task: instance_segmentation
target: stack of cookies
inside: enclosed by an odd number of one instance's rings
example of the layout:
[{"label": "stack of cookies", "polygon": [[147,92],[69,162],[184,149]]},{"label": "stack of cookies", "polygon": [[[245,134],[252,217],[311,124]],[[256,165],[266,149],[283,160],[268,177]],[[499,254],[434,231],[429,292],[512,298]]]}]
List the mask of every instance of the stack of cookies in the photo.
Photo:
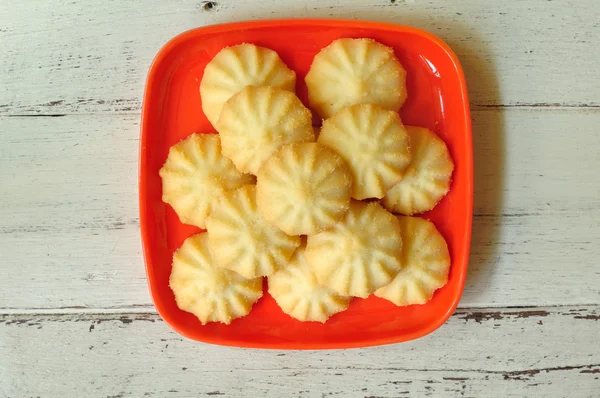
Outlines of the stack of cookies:
[{"label": "stack of cookies", "polygon": [[[296,75],[273,50],[246,43],[223,49],[207,64],[200,87],[203,111],[219,134],[193,134],[172,147],[161,171],[164,201],[172,206],[182,222],[208,230],[191,237],[174,253],[170,282],[178,307],[197,316],[201,322],[228,322],[246,315],[262,295],[262,278],[268,278],[268,291],[283,311],[299,321],[324,321],[349,307],[352,297],[379,296],[400,306],[426,303],[447,280],[450,262],[447,244],[432,222],[412,215],[431,210],[449,190],[454,165],[444,142],[428,129],[404,125],[397,113],[407,98],[405,71],[391,48],[370,39],[337,39],[317,54],[306,77],[310,110],[295,95]],[[322,118],[321,128],[313,127],[313,111]]]}]

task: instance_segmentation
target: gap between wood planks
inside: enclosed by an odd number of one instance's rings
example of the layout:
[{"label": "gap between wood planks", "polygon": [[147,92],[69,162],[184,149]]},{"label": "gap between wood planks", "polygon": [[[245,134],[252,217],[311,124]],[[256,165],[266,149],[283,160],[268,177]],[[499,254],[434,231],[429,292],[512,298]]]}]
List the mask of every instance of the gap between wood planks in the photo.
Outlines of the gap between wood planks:
[{"label": "gap between wood planks", "polygon": [[[549,360],[537,367],[533,366],[541,362],[522,361],[511,364],[514,360],[508,360],[506,367],[498,366],[494,368],[477,367],[470,369],[463,366],[446,366],[442,368],[431,367],[409,366],[404,367],[402,362],[379,366],[367,362],[350,365],[346,361],[343,366],[335,367],[336,371],[346,369],[357,372],[376,370],[382,372],[425,372],[429,374],[454,373],[458,375],[471,373],[497,377],[501,380],[513,380],[528,381],[540,374],[556,373],[568,371],[584,375],[590,383],[597,379],[596,374],[600,373],[600,366],[594,353],[593,336],[591,332],[600,318],[600,305],[592,306],[572,306],[514,307],[471,309],[458,309],[451,318],[449,327],[468,328],[463,330],[473,330],[481,324],[482,330],[490,330],[502,323],[509,327],[523,329],[532,325],[543,327],[547,316],[550,320],[546,327],[557,327],[554,323],[559,316],[565,318],[564,323],[569,324],[578,320],[581,330],[587,330],[583,343],[590,349],[589,356],[580,356],[566,363]],[[114,314],[72,313],[74,314],[38,314],[0,315],[0,326],[7,330],[18,328],[43,329],[53,323],[78,323],[76,331],[84,331],[82,338],[94,339],[95,333],[104,333],[108,331],[131,327],[147,322],[154,323],[164,323],[156,313]],[[162,335],[161,342],[181,341],[185,344],[185,339],[173,333],[169,337]],[[451,374],[442,380],[466,382],[470,377],[455,377]],[[283,370],[287,368],[261,369],[265,371]],[[529,359],[541,359],[539,352]],[[342,355],[350,355],[355,351],[344,351]],[[211,350],[213,346],[202,346],[207,350]],[[557,340],[560,336],[554,335],[553,339]],[[531,347],[535,351],[541,347]],[[285,352],[276,356],[286,356]]]},{"label": "gap between wood planks", "polygon": [[[470,104],[471,111],[497,109],[529,109],[570,110],[596,110],[600,109],[600,105],[596,104],[575,104],[547,103],[518,103],[514,104]],[[75,116],[98,115],[138,115],[142,112],[140,106],[133,108],[129,107],[111,112],[102,111],[96,112],[51,113],[38,113],[42,111],[33,111],[37,113],[0,114],[0,117],[54,117]]]},{"label": "gap between wood planks", "polygon": [[[108,320],[125,318],[133,320],[161,320],[153,305],[140,304],[103,308],[96,308],[84,306],[70,306],[51,308],[33,308],[29,309],[17,308],[0,308],[0,323],[8,319],[17,319],[25,317],[45,317],[49,316],[66,317],[77,315],[85,315],[79,319],[87,319],[104,318]],[[457,317],[463,316],[464,321],[470,320],[480,323],[487,320],[498,320],[508,317],[526,318],[533,317],[544,317],[549,315],[551,311],[569,310],[560,315],[572,315],[576,319],[586,319],[596,321],[600,320],[600,314],[580,315],[579,312],[585,311],[600,312],[600,305],[589,304],[575,305],[568,305],[520,306],[459,307],[452,316]],[[111,318],[112,315],[119,315],[119,318]]]}]

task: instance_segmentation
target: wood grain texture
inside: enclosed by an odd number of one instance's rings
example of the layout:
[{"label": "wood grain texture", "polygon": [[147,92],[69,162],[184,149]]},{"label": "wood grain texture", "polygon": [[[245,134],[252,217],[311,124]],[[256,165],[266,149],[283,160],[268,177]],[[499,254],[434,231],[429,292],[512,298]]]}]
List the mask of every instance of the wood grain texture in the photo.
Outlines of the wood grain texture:
[{"label": "wood grain texture", "polygon": [[487,396],[494,391],[504,397],[593,397],[600,388],[600,350],[597,344],[599,307],[553,307],[545,308],[460,310],[435,333],[413,342],[366,349],[319,351],[289,351],[237,349],[206,345],[181,338],[155,315],[122,315],[0,316],[0,395],[8,397],[34,396],[51,397],[89,396],[100,397],[189,397],[318,397]]},{"label": "wood grain texture", "polygon": [[[100,115],[56,117],[0,117],[1,140],[0,153],[0,267],[3,283],[0,287],[0,311],[7,313],[95,311],[100,312],[153,311],[147,290],[141,249],[137,211],[137,159],[138,115]],[[600,254],[597,238],[600,234],[600,182],[596,170],[600,137],[596,132],[600,119],[600,111],[593,109],[552,110],[550,109],[482,109],[473,113],[475,152],[475,212],[469,275],[461,306],[473,307],[535,305],[600,304],[600,272],[595,265]]]},{"label": "wood grain texture", "polygon": [[127,307],[140,303],[150,305],[141,249],[137,200],[137,164],[139,121],[137,116],[106,116],[97,117],[29,118],[13,117],[0,119],[0,129],[3,133],[0,160],[0,200],[3,204],[0,209],[0,269],[3,274],[2,279],[15,284],[11,287],[5,285],[0,288],[1,306],[16,310],[69,307],[63,309],[70,311],[93,307]]},{"label": "wood grain texture", "polygon": [[600,36],[597,0],[483,2],[479,0],[449,1],[381,0],[365,2],[361,0],[280,1],[230,0],[207,1],[181,0],[176,2],[148,1],[143,5],[125,0],[93,0],[83,3],[58,0],[28,2],[5,0],[0,3],[0,104],[0,114],[24,115],[99,112],[138,112],[147,69],[159,48],[176,34],[203,25],[253,19],[303,17],[364,19],[406,24],[426,29],[446,40],[459,56],[467,77],[471,102],[475,106],[538,106],[599,107],[600,81],[595,73],[600,60],[600,48],[592,38]]}]

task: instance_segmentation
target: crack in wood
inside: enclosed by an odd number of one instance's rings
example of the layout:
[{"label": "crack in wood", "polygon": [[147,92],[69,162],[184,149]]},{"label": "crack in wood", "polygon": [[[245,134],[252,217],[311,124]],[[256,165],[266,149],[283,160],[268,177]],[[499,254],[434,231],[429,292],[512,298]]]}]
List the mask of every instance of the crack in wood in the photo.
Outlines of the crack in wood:
[{"label": "crack in wood", "polygon": [[595,321],[600,320],[600,315],[586,315],[584,316],[574,316],[575,319],[582,319],[589,320],[593,320]]},{"label": "crack in wood", "polygon": [[[84,230],[89,231],[98,229],[111,231],[116,230],[123,230],[129,227],[139,228],[139,218],[135,217],[125,221],[120,217],[107,217],[107,219],[93,219],[88,221],[76,223],[69,225],[70,230]],[[16,227],[0,229],[0,234],[29,233],[51,232],[61,230],[55,225],[24,225]]]},{"label": "crack in wood", "polygon": [[[75,318],[79,321],[102,321],[119,320],[119,317],[128,317],[134,320],[150,320],[147,318],[154,318],[161,320],[152,304],[132,304],[120,306],[98,308],[78,305],[74,306],[64,306],[48,308],[27,308],[0,307],[0,319],[8,319],[22,317],[30,317],[42,318],[51,316],[55,318],[47,318],[47,320],[63,322],[63,318]],[[484,308],[470,307],[458,308],[452,316],[466,321],[473,320],[499,320],[505,317],[525,318],[536,317],[546,317],[551,314],[547,309],[560,309],[566,307],[572,307],[572,305],[549,305],[540,307],[522,306],[499,307],[496,311],[490,311],[490,307]],[[558,312],[554,315],[571,316],[576,319],[589,320],[598,320],[600,316],[595,313],[600,309],[600,305],[592,304],[579,304],[576,311]],[[586,315],[581,314],[589,311],[593,313]],[[65,312],[63,311],[78,310],[75,312]],[[138,312],[130,312],[133,310],[141,310]]]},{"label": "crack in wood", "polygon": [[478,323],[489,320],[500,320],[505,318],[503,317],[529,318],[530,317],[545,317],[549,315],[549,312],[544,310],[533,310],[529,311],[504,311],[482,312],[471,312],[464,314],[461,313],[460,315],[465,315],[461,318],[467,322],[473,320]]},{"label": "crack in wood", "polygon": [[596,109],[600,108],[600,104],[586,104],[588,103],[580,104],[558,103],[516,103],[512,104],[471,104],[474,109],[480,108],[484,109],[489,108],[554,108],[589,108]]},{"label": "crack in wood", "polygon": [[586,369],[581,371],[580,373],[589,373],[591,374],[600,373],[600,368],[595,368],[597,369]]},{"label": "crack in wood", "polygon": [[503,217],[503,218],[524,217],[536,217],[544,215],[546,213],[538,212],[523,212],[521,213],[500,213],[496,214],[490,213],[475,213],[474,212],[473,217],[494,217],[498,218]]},{"label": "crack in wood", "polygon": [[47,103],[41,105],[44,106],[48,106],[50,107],[60,105],[64,103],[66,101],[62,100],[54,100],[56,101],[51,101]]},{"label": "crack in wood", "polygon": [[[436,373],[443,372],[466,373],[474,373],[494,375],[501,375],[504,380],[529,380],[534,376],[543,372],[549,373],[559,371],[568,371],[581,370],[581,373],[600,373],[600,364],[589,364],[587,365],[580,365],[553,367],[540,368],[512,371],[487,370],[481,369],[425,369],[403,368],[392,368],[388,367],[376,368],[377,370],[384,371],[411,372],[417,372]],[[442,380],[461,381],[465,381],[469,380],[468,378],[454,377],[443,377]],[[351,367],[351,366],[346,369],[371,371],[373,368]],[[427,383],[436,383],[432,380],[428,380]]]},{"label": "crack in wood", "polygon": [[[51,117],[95,115],[100,114],[116,115],[125,114],[135,114],[139,115],[141,112],[140,99],[96,100],[85,100],[79,99],[75,102],[71,103],[65,103],[64,100],[50,102],[26,107],[22,106],[19,108],[26,112],[36,112],[34,113],[12,113],[0,114],[0,117],[4,116],[9,117]],[[509,109],[553,109],[551,110],[564,109],[566,110],[573,109],[585,110],[583,109],[595,110],[600,109],[600,104],[580,104],[558,103],[518,103],[514,104],[471,104],[471,110],[475,112],[478,111]],[[103,105],[112,106],[116,109],[107,110],[103,109],[96,112],[91,112],[87,111],[66,113],[44,113],[43,108],[64,107],[79,107],[87,105],[97,105]],[[12,104],[11,103],[0,104],[0,108],[11,108]],[[124,106],[126,101],[132,104]],[[212,3],[216,2],[206,2],[207,4]]]},{"label": "crack in wood", "polygon": [[[106,320],[112,320],[108,318],[116,319],[114,315],[131,316],[139,316],[140,318],[135,320],[141,320],[145,317],[150,317],[157,316],[155,308],[152,304],[131,304],[121,306],[97,308],[85,306],[64,306],[49,308],[44,308],[36,307],[28,308],[0,307],[0,318],[7,318],[23,316],[32,317],[56,316],[56,321],[61,322],[66,321],[61,318],[67,318],[75,315],[84,316],[77,319],[77,321],[84,320],[101,322],[98,318]],[[131,312],[139,308],[140,312]],[[76,310],[76,312],[71,312],[71,310]]]},{"label": "crack in wood", "polygon": [[63,117],[68,115],[66,114],[10,114],[6,115],[1,115],[3,116],[19,118],[30,117]]},{"label": "crack in wood", "polygon": [[[571,366],[553,367],[518,371],[504,372],[502,377],[506,380],[522,380],[529,379],[534,376],[542,372],[565,371],[585,369],[579,373],[593,373],[600,372],[600,364],[592,364],[590,365]],[[585,371],[587,370],[593,370],[591,371]]]}]

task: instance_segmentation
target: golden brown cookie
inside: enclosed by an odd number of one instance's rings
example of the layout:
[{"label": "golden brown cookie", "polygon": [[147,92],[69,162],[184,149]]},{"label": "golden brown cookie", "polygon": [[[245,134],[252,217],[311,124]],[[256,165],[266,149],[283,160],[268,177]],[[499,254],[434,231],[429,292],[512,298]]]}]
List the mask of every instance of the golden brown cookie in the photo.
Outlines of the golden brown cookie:
[{"label": "golden brown cookie", "polygon": [[203,111],[213,126],[215,126],[224,103],[235,94],[248,85],[262,85],[278,87],[293,92],[295,91],[296,74],[286,66],[275,51],[248,43],[244,43],[222,49],[206,66],[200,86],[200,91]]},{"label": "golden brown cookie", "polygon": [[300,321],[315,321],[324,323],[329,317],[348,308],[350,301],[350,297],[341,296],[332,290],[319,284],[313,270],[306,261],[304,254],[305,247],[300,247],[295,252],[288,265],[274,274],[268,277],[269,294],[274,298],[281,309],[287,314]]},{"label": "golden brown cookie", "polygon": [[398,111],[407,97],[406,84],[406,72],[396,57],[392,49],[371,39],[363,38],[356,39],[348,38],[342,38],[334,41],[317,54],[305,79],[308,89],[310,106],[324,118],[330,117],[345,107],[357,104],[375,104],[392,111]]},{"label": "golden brown cookie", "polygon": [[336,151],[347,163],[352,173],[354,182],[352,197],[359,200],[369,198],[382,198],[388,190],[402,179],[403,173],[410,161],[411,157],[410,145],[408,135],[397,113],[389,111],[375,105],[366,104],[351,106],[342,110],[330,118],[324,121],[319,137],[318,142]]},{"label": "golden brown cookie", "polygon": [[412,155],[412,159],[407,168],[403,179],[386,193],[382,201],[387,210],[407,215],[411,215],[431,210],[449,191],[454,164],[444,141],[431,131],[425,128],[412,126],[407,126],[407,130],[410,137]]},{"label": "golden brown cookie", "polygon": [[338,222],[349,207],[352,184],[351,175],[345,163],[339,155],[329,148],[317,143],[297,143],[285,145],[264,163],[257,176],[257,207],[265,219],[289,235],[315,234]]},{"label": "golden brown cookie", "polygon": [[168,158],[159,172],[162,180],[162,200],[172,206],[183,223],[195,225],[201,228],[205,228],[205,220],[211,210],[214,200],[225,191],[237,188],[245,184],[251,184],[255,181],[253,176],[239,172],[230,160],[221,154],[221,146],[219,136],[214,134],[194,134],[170,148]]},{"label": "golden brown cookie", "polygon": [[267,222],[258,211],[256,204],[256,186],[246,185],[236,190],[227,192],[221,196],[206,222],[209,239],[209,246],[218,265],[236,272],[247,278],[270,275],[287,264],[293,253],[300,244],[300,236],[289,236],[276,227]]},{"label": "golden brown cookie", "polygon": [[390,284],[377,290],[374,295],[388,300],[399,306],[415,304],[424,304],[432,298],[434,291],[447,283],[450,264],[450,258],[446,242],[433,223],[427,220],[414,217],[400,216],[398,218],[402,231],[403,243],[402,260],[403,268]]},{"label": "golden brown cookie", "polygon": [[217,123],[217,129],[221,135],[223,154],[232,160],[238,169],[243,172],[257,174],[264,161],[268,158],[283,145],[296,142],[311,142],[315,140],[312,124],[312,116],[310,112],[294,94],[282,89],[264,86],[248,86],[235,95],[225,103]]},{"label": "golden brown cookie", "polygon": [[352,201],[349,209],[341,221],[330,228],[318,234],[308,236],[305,254],[307,260],[315,272],[318,282],[344,296],[366,297],[379,288],[389,284],[401,269],[402,237],[398,219],[375,202],[368,203],[356,201]]},{"label": "golden brown cookie", "polygon": [[204,324],[208,322],[219,322],[228,324],[234,319],[242,317],[249,313],[253,305],[262,295],[262,278],[247,279],[236,273],[217,266],[207,244],[207,233],[201,233],[190,237],[184,241],[183,245],[174,253],[171,273],[169,283],[179,308],[193,314]]}]

